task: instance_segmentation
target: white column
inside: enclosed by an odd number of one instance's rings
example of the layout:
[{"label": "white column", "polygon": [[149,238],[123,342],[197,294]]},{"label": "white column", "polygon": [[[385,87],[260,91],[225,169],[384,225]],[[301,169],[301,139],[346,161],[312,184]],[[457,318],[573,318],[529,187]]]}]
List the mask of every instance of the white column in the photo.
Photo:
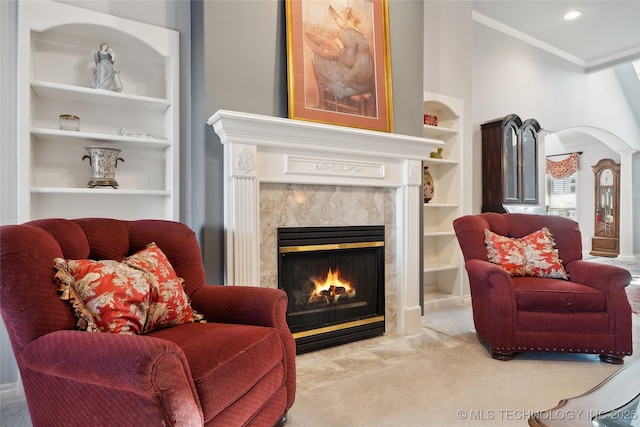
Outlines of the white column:
[{"label": "white column", "polygon": [[225,187],[225,237],[226,255],[225,284],[240,286],[260,286],[259,234],[258,207],[257,146],[234,143],[225,143],[224,152],[228,184]]},{"label": "white column", "polygon": [[632,213],[633,199],[633,192],[632,184],[633,180],[632,157],[636,150],[629,150],[620,153],[621,158],[620,175],[620,195],[626,195],[619,198],[619,240],[620,250],[617,259],[635,261],[633,250],[633,217]]},{"label": "white column", "polygon": [[398,319],[398,334],[412,334],[420,331],[422,326],[421,320],[420,291],[419,281],[422,268],[422,261],[420,257],[420,241],[422,234],[420,227],[420,218],[422,198],[420,194],[420,185],[422,181],[422,165],[420,161],[408,160],[406,164],[406,183],[397,190],[397,203],[396,207],[398,227],[397,238],[397,273],[399,302]]}]

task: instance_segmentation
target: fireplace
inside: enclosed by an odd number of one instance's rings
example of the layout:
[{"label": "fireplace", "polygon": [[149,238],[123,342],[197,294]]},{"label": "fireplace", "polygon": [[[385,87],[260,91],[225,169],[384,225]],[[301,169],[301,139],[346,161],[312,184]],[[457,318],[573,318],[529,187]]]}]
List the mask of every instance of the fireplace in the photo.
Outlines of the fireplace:
[{"label": "fireplace", "polygon": [[383,334],[385,330],[384,303],[384,225],[375,226],[286,227],[278,229],[278,287],[286,291],[289,299],[287,320],[296,342],[297,352],[301,353]]},{"label": "fireplace", "polygon": [[[384,223],[386,228],[385,309],[386,331],[407,334],[418,332],[422,327],[420,299],[420,284],[422,273],[421,243],[423,232],[421,225],[422,197],[422,161],[443,142],[419,137],[238,112],[219,110],[209,120],[224,147],[225,285],[277,287],[276,246],[276,230],[271,227],[376,224]],[[335,213],[325,204],[317,204],[314,188],[336,188],[335,194],[340,196],[343,188],[365,189],[375,195],[382,194],[393,206],[393,212],[379,221],[377,216],[384,212],[375,205],[365,203],[357,206],[356,200],[348,200],[354,209],[340,211],[340,217],[328,220]],[[265,189],[288,187],[307,190],[304,206],[309,214],[291,218],[291,205],[286,203],[271,204],[263,211],[259,205]]]}]

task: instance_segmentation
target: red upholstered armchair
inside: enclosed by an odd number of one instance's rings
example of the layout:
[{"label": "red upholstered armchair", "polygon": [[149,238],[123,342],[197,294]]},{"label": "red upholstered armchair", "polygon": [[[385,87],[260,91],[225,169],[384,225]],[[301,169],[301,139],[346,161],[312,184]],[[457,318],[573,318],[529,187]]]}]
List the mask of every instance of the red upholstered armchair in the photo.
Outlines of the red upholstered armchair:
[{"label": "red upholstered armchair", "polygon": [[[469,277],[474,324],[479,338],[487,344],[494,359],[509,360],[518,352],[557,352],[598,354],[603,361],[623,364],[623,357],[632,354],[632,339],[631,310],[624,288],[631,282],[629,271],[616,267],[582,260],[581,234],[577,223],[569,218],[545,215],[484,213],[456,218],[454,228],[464,256],[466,270]],[[521,238],[543,228],[547,227],[553,236],[559,256],[570,280],[542,277],[513,277],[499,265],[489,262],[484,229],[502,236]]]},{"label": "red upholstered armchair", "polygon": [[[155,220],[124,221],[96,218],[72,220],[55,219],[39,220],[22,225],[7,225],[0,228],[0,293],[1,311],[20,370],[33,426],[69,425],[222,426],[272,426],[282,422],[294,401],[296,384],[295,344],[285,320],[286,294],[280,290],[267,288],[205,285],[201,254],[195,235],[187,226],[174,222]],[[190,323],[158,329],[139,335],[81,331],[76,328],[77,320],[70,304],[60,299],[54,279],[54,258],[108,260],[121,261],[150,243],[155,242],[169,260],[178,276],[184,279],[184,287],[194,309],[203,315],[208,323]]]}]

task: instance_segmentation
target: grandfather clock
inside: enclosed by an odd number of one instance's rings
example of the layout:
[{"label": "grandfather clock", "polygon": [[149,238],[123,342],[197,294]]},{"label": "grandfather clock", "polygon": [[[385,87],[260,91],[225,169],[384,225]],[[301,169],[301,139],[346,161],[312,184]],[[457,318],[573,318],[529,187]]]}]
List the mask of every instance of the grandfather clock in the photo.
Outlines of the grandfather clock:
[{"label": "grandfather clock", "polygon": [[595,256],[616,257],[619,253],[619,197],[620,175],[620,164],[615,163],[612,159],[601,159],[593,168],[595,183],[595,210],[594,235],[592,238],[592,249],[590,254]]}]

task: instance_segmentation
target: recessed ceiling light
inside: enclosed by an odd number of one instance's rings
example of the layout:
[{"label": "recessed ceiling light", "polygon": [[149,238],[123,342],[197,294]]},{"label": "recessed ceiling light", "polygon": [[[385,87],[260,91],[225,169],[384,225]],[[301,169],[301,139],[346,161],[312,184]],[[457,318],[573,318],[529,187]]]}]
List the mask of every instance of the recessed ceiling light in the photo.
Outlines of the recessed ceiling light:
[{"label": "recessed ceiling light", "polygon": [[566,20],[572,20],[576,19],[580,16],[582,15],[582,11],[576,10],[572,10],[565,14],[563,18]]}]

